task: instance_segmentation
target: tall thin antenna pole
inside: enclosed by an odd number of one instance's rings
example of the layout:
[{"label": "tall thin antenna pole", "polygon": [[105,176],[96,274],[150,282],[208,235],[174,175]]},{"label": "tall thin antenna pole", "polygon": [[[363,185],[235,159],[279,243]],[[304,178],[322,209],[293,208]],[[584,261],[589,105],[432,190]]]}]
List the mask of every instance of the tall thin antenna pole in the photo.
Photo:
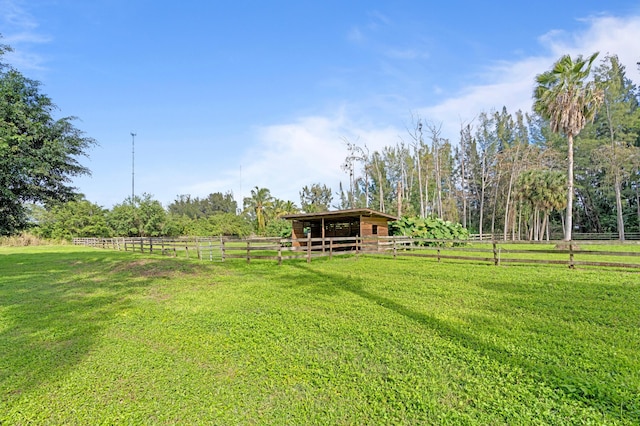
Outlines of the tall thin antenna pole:
[{"label": "tall thin antenna pole", "polygon": [[132,190],[131,201],[134,205],[135,189],[135,151],[134,146],[135,148],[135,139],[136,133],[131,132],[132,140]]}]

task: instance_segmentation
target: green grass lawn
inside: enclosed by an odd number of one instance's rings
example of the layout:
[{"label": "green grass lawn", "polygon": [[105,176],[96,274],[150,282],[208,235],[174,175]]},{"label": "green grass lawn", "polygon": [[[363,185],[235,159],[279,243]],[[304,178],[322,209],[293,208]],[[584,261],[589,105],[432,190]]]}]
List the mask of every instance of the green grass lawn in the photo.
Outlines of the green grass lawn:
[{"label": "green grass lawn", "polygon": [[220,263],[74,247],[0,248],[0,424],[475,424],[640,424],[640,274],[618,270],[517,265],[499,266],[452,262],[438,263],[431,259],[352,256],[286,262],[280,267],[273,261],[231,261]]}]

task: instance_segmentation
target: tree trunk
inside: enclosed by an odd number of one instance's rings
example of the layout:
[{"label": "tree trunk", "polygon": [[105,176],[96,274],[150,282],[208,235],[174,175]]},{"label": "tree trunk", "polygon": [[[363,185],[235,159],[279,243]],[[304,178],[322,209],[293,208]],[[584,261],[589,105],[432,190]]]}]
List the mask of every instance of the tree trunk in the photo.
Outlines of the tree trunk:
[{"label": "tree trunk", "polygon": [[424,201],[422,181],[421,166],[420,150],[416,147],[416,156],[418,176],[419,189],[420,205],[420,217],[424,218],[425,216],[425,206]]},{"label": "tree trunk", "polygon": [[638,232],[640,232],[640,184],[636,184],[636,200],[637,214]]},{"label": "tree trunk", "polygon": [[462,226],[467,229],[467,201],[466,192],[465,171],[464,154],[461,154],[461,187],[462,209]]},{"label": "tree trunk", "polygon": [[482,171],[481,182],[480,201],[479,224],[479,228],[480,240],[483,241],[483,229],[484,211],[485,189],[486,185],[485,174],[485,164],[483,159]]},{"label": "tree trunk", "polygon": [[572,237],[573,221],[573,203],[574,181],[574,146],[573,135],[569,132],[568,139],[568,165],[567,174],[568,178],[567,199],[564,241],[571,241]]},{"label": "tree trunk", "polygon": [[620,242],[625,240],[625,235],[623,215],[623,210],[621,198],[621,189],[620,174],[615,171],[615,180],[614,184],[615,188],[616,206],[617,214],[617,223],[619,238]]},{"label": "tree trunk", "polygon": [[434,147],[433,152],[435,163],[435,177],[436,185],[437,197],[438,198],[434,197],[434,201],[436,201],[437,205],[438,217],[443,218],[442,192],[442,185],[440,169],[440,155],[439,142],[434,138]]},{"label": "tree trunk", "polygon": [[402,217],[402,183],[398,180],[397,187],[397,216],[398,218]]}]

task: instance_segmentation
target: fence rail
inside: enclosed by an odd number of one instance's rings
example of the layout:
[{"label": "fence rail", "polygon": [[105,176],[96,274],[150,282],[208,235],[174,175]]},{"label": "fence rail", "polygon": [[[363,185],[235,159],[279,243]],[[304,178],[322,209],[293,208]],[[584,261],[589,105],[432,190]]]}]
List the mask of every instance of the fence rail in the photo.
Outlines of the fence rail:
[{"label": "fence rail", "polygon": [[264,260],[274,260],[281,264],[284,260],[305,258],[308,262],[315,258],[364,253],[397,257],[418,257],[435,259],[438,263],[446,260],[469,261],[495,264],[550,264],[565,265],[569,267],[584,266],[631,268],[640,269],[640,241],[629,241],[624,244],[616,241],[547,241],[535,242],[506,241],[448,240],[419,239],[407,237],[389,237],[367,238],[356,237],[287,239],[283,238],[262,238],[240,239],[212,237],[153,238],[145,237],[128,238],[74,238],[73,243],[77,245],[145,253],[156,253],[178,257],[195,258],[202,260],[223,261],[227,259]]},{"label": "fence rail", "polygon": [[[575,241],[611,241],[611,242],[619,240],[619,236],[618,233],[608,232],[606,233],[573,233],[571,238]],[[494,240],[494,234],[490,233],[476,234],[469,234],[469,240],[480,241],[486,241],[490,242]],[[640,232],[625,232],[625,241],[640,241]],[[556,232],[552,232],[550,235],[550,242],[558,241],[564,238],[563,234]],[[503,240],[503,236],[495,234],[495,240]],[[511,240],[510,236],[506,239],[512,241],[525,242],[522,240]]]}]

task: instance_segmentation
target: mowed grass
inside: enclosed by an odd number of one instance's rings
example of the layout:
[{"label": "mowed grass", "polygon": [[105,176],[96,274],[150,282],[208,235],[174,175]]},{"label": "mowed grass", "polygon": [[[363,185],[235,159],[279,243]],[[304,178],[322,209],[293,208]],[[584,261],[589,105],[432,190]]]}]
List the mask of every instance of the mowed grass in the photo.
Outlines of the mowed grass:
[{"label": "mowed grass", "polygon": [[40,247],[32,248],[0,248],[0,424],[534,424],[640,424],[640,274],[632,271],[518,265],[500,266],[436,261],[429,259],[351,256],[307,262],[294,260],[279,266],[273,261],[232,261],[218,263],[73,247]]}]

